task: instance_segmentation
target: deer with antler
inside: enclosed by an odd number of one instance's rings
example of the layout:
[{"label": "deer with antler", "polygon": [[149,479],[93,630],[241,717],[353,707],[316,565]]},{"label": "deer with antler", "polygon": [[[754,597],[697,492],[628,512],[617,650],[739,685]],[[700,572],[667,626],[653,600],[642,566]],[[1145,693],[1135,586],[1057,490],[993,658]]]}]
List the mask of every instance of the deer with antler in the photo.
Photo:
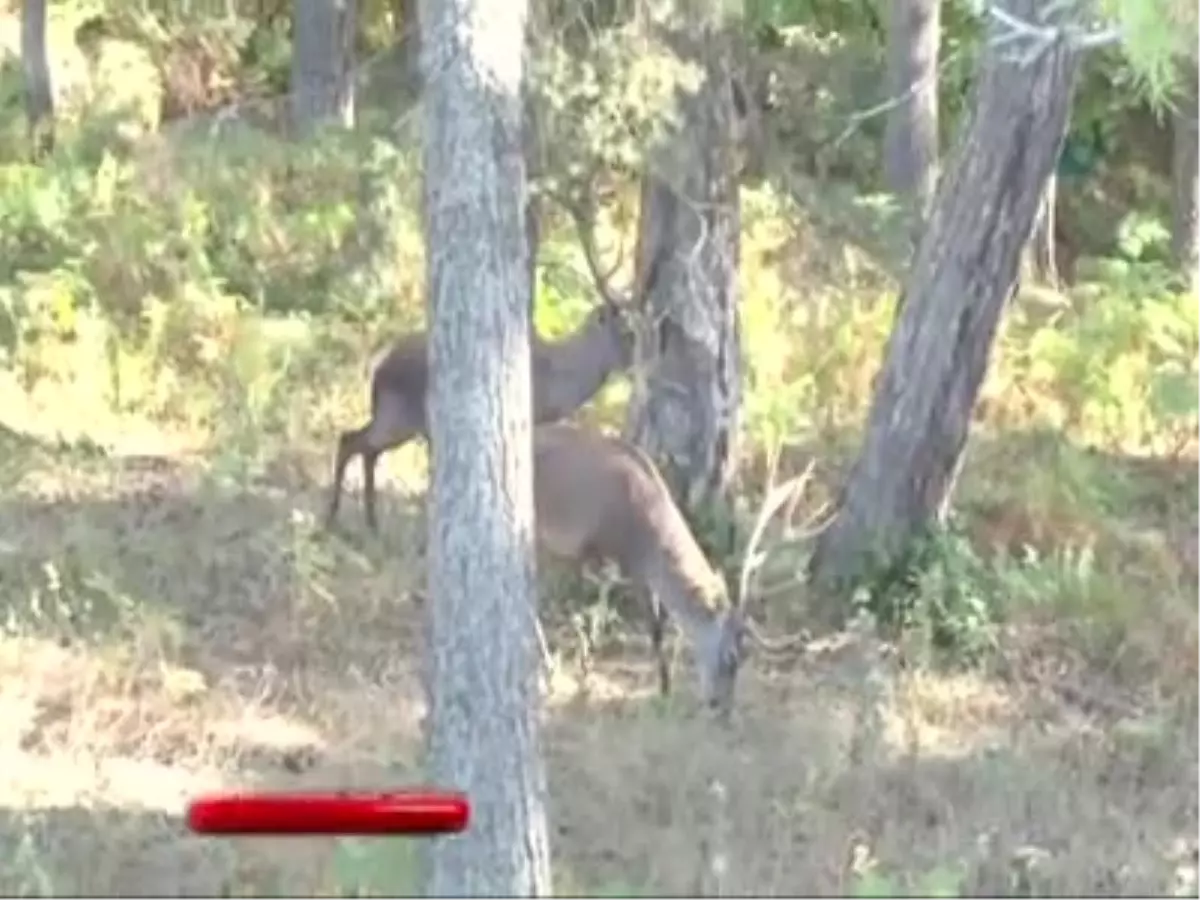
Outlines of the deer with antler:
[{"label": "deer with antler", "polygon": [[707,560],[655,465],[644,452],[626,440],[564,424],[549,424],[534,430],[534,483],[538,540],[550,554],[585,565],[611,560],[640,591],[648,605],[651,641],[657,661],[660,692],[665,695],[671,691],[670,665],[663,645],[666,617],[669,612],[692,645],[702,701],[724,718],[731,711],[737,674],[748,654],[747,638],[770,654],[783,653],[802,645],[803,636],[773,640],[765,637],[745,611],[745,601],[765,557],[757,551],[771,517],[803,492],[813,468],[768,492],[744,555],[736,594],[731,598],[723,577]]},{"label": "deer with antler", "polygon": [[[558,341],[545,341],[535,333],[532,337],[531,362],[534,424],[550,423],[568,417],[595,396],[613,374],[627,369],[631,363],[634,336],[630,321],[634,298],[613,287],[610,279],[623,262],[624,250],[620,247],[617,261],[607,273],[602,271],[586,206],[561,194],[553,195],[567,207],[578,229],[586,263],[603,302],[587,316],[577,331]],[[426,335],[422,330],[399,338],[373,367],[370,386],[370,419],[362,426],[339,435],[333,470],[333,487],[325,521],[327,527],[332,527],[338,515],[347,466],[357,455],[362,458],[365,514],[368,526],[377,531],[375,470],[381,455],[427,433],[426,398],[429,382]]]}]

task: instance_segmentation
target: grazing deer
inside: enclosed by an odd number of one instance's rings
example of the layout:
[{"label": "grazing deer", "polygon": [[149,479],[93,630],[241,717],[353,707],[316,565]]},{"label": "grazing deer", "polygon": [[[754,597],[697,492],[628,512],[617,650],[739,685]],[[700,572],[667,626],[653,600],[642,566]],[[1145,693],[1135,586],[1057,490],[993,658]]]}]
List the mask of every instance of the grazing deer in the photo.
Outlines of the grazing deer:
[{"label": "grazing deer", "polygon": [[[612,374],[628,369],[632,359],[633,333],[628,314],[634,300],[611,287],[610,277],[622,263],[623,251],[609,273],[601,273],[591,230],[579,205],[569,205],[580,235],[587,265],[604,302],[588,314],[581,328],[561,341],[548,342],[532,335],[531,364],[534,424],[550,423],[569,416],[596,395]],[[326,527],[332,527],[338,514],[346,469],[353,457],[362,456],[366,521],[372,531],[377,531],[375,471],[380,455],[427,433],[426,397],[428,388],[427,335],[416,331],[397,340],[375,366],[371,377],[370,418],[364,426],[340,434],[334,464],[332,494],[325,521]]]},{"label": "grazing deer", "polygon": [[774,642],[763,637],[743,608],[752,572],[760,566],[756,550],[770,516],[803,489],[812,469],[770,493],[760,513],[744,559],[737,596],[730,598],[723,576],[709,564],[653,462],[641,450],[624,440],[564,424],[549,424],[534,430],[534,479],[538,542],[552,555],[582,564],[612,561],[638,587],[648,605],[651,643],[657,659],[660,690],[664,695],[670,692],[670,669],[663,645],[665,618],[669,611],[693,646],[702,700],[723,718],[731,711],[736,676],[748,653],[747,636],[770,654],[788,651],[803,642],[800,636]]}]

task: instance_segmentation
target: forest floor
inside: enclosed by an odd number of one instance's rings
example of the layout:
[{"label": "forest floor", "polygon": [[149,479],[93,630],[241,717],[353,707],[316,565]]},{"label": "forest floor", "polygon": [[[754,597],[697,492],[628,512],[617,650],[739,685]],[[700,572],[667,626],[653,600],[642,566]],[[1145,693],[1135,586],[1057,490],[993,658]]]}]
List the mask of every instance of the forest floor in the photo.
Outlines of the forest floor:
[{"label": "forest floor", "polygon": [[[420,780],[419,606],[412,599],[422,580],[419,476],[388,479],[382,536],[368,538],[356,489],[348,497],[339,536],[319,531],[331,442],[209,451],[193,436],[74,406],[65,395],[28,396],[9,386],[1,445],[0,571],[7,619],[0,641],[0,823],[0,892],[5,894],[218,895],[406,893],[414,884],[412,845],[399,840],[205,839],[187,835],[181,817],[190,795],[230,785],[384,787]],[[1100,461],[1094,483],[1124,487],[1118,518],[1103,525],[1127,536],[1129,579],[1105,596],[1126,615],[1104,644],[1078,620],[1032,614],[1001,637],[1006,665],[957,674],[897,665],[866,639],[849,636],[789,666],[754,659],[740,684],[737,729],[723,736],[692,714],[691,684],[681,658],[678,696],[657,698],[640,624],[631,620],[624,644],[597,660],[582,690],[569,665],[543,707],[556,887],[560,893],[620,895],[658,893],[1074,895],[1196,893],[1197,770],[1195,565],[1171,551],[1174,533],[1195,533],[1195,462],[1174,471]],[[982,443],[963,476],[967,498],[1040,488],[1030,452]],[[1013,500],[973,519],[983,534],[1025,514]],[[419,469],[415,446],[391,457],[390,473]],[[721,806],[705,786],[716,776],[728,789]],[[569,658],[570,635],[551,637]]]}]

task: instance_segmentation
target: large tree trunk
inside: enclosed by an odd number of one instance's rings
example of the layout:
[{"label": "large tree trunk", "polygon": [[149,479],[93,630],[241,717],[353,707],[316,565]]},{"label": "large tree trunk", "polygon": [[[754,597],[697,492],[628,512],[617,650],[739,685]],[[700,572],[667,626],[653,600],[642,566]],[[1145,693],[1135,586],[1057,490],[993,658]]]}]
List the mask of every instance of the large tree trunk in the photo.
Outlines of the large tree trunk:
[{"label": "large tree trunk", "polygon": [[737,138],[731,72],[732,53],[720,18],[722,6],[706,2],[707,10],[689,10],[684,19],[693,31],[678,43],[698,48],[706,71],[706,81],[695,94],[680,97],[681,127],[661,153],[655,155],[643,180],[639,241],[639,271],[655,270],[644,297],[650,333],[638,342],[634,389],[626,427],[631,438],[659,462],[676,497],[689,508],[725,491],[735,471],[739,428],[741,360],[738,288],[740,221]]},{"label": "large tree trunk", "polygon": [[1182,67],[1182,83],[1173,120],[1173,145],[1172,154],[1173,188],[1172,243],[1173,257],[1193,285],[1197,278],[1197,266],[1200,261],[1200,225],[1197,211],[1200,206],[1200,189],[1197,114],[1197,72],[1194,64]]},{"label": "large tree trunk", "polygon": [[[869,413],[863,446],[843,491],[837,518],[818,540],[812,572],[830,600],[858,578],[901,561],[909,541],[941,516],[949,500],[964,450],[971,417],[1002,311],[1012,292],[1020,258],[1063,143],[1080,56],[1060,41],[1027,62],[1016,59],[1024,49],[1009,42],[1003,49],[987,48],[981,60],[974,96],[974,110],[947,176],[942,179],[930,220],[911,271]],[[1010,0],[1005,5],[1017,18],[1039,22],[1044,5],[1038,0]],[[834,624],[845,609],[831,605],[825,611]]]},{"label": "large tree trunk", "polygon": [[355,111],[354,45],[357,19],[356,0],[295,0],[293,24],[293,41],[291,71],[291,108],[293,128],[298,135],[304,135],[320,124],[334,122],[350,128],[354,123]]},{"label": "large tree trunk", "polygon": [[434,783],[466,791],[472,802],[472,823],[465,834],[426,843],[424,894],[428,896],[538,896],[550,893],[550,865],[545,813],[546,788],[538,728],[529,314],[522,119],[524,0],[424,0],[421,10],[423,63],[425,73],[424,150],[431,380],[428,417],[432,468],[430,497],[428,639],[425,674],[429,706],[426,774]]},{"label": "large tree trunk", "polygon": [[54,103],[46,40],[47,0],[24,0],[22,16],[21,49],[24,74],[25,104],[31,152],[35,160],[52,151],[54,143]]},{"label": "large tree trunk", "polygon": [[902,98],[887,114],[884,142],[884,173],[888,189],[911,200],[920,216],[924,216],[936,190],[938,159],[938,105],[937,76],[940,36],[940,0],[890,0],[888,24],[888,58],[887,97]]}]

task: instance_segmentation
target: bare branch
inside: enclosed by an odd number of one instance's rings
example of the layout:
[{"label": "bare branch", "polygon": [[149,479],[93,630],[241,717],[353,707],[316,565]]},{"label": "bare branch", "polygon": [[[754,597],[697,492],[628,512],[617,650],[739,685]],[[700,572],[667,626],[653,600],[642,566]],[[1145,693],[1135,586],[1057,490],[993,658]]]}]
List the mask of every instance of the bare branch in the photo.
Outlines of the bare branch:
[{"label": "bare branch", "polygon": [[[1073,49],[1088,50],[1103,48],[1120,42],[1123,38],[1120,28],[1114,25],[1096,29],[1090,29],[1069,25],[1058,26],[1038,25],[1028,22],[991,3],[980,3],[977,12],[994,19],[1005,31],[989,40],[989,50],[996,51],[1010,44],[1028,42],[1023,51],[1011,57],[1011,61],[1019,65],[1029,65],[1043,52],[1061,37],[1065,37]],[[823,147],[828,151],[836,150],[869,120],[887,114],[907,101],[930,81],[940,77],[942,72],[961,58],[962,53],[954,53],[945,57],[931,74],[915,81],[900,93],[849,115],[846,127],[831,141]],[[1068,1],[1050,3],[1046,9],[1047,18],[1066,11],[1075,4]]]},{"label": "bare branch", "polygon": [[[1027,64],[1059,40],[1065,40],[1072,49],[1078,51],[1097,49],[1119,43],[1123,40],[1122,32],[1116,24],[1096,29],[1081,27],[1069,21],[1059,25],[1040,25],[1029,22],[990,2],[981,10],[1008,30],[999,39],[1022,39],[1031,42],[1026,55],[1021,61]],[[1062,0],[1049,5],[1043,13],[1047,19],[1070,14],[1075,4],[1067,0]]]},{"label": "bare branch", "polygon": [[782,638],[775,639],[767,638],[760,630],[754,620],[747,617],[743,620],[746,632],[758,646],[761,650],[770,655],[776,655],[788,653],[807,646],[812,637],[808,629],[801,629],[798,633]]},{"label": "bare branch", "polygon": [[833,140],[824,145],[823,149],[830,151],[836,150],[869,120],[886,114],[905,103],[930,82],[935,82],[945,69],[958,60],[962,53],[952,53],[943,58],[933,72],[912,82],[904,91],[867,108],[851,113],[848,118],[848,124]]}]

